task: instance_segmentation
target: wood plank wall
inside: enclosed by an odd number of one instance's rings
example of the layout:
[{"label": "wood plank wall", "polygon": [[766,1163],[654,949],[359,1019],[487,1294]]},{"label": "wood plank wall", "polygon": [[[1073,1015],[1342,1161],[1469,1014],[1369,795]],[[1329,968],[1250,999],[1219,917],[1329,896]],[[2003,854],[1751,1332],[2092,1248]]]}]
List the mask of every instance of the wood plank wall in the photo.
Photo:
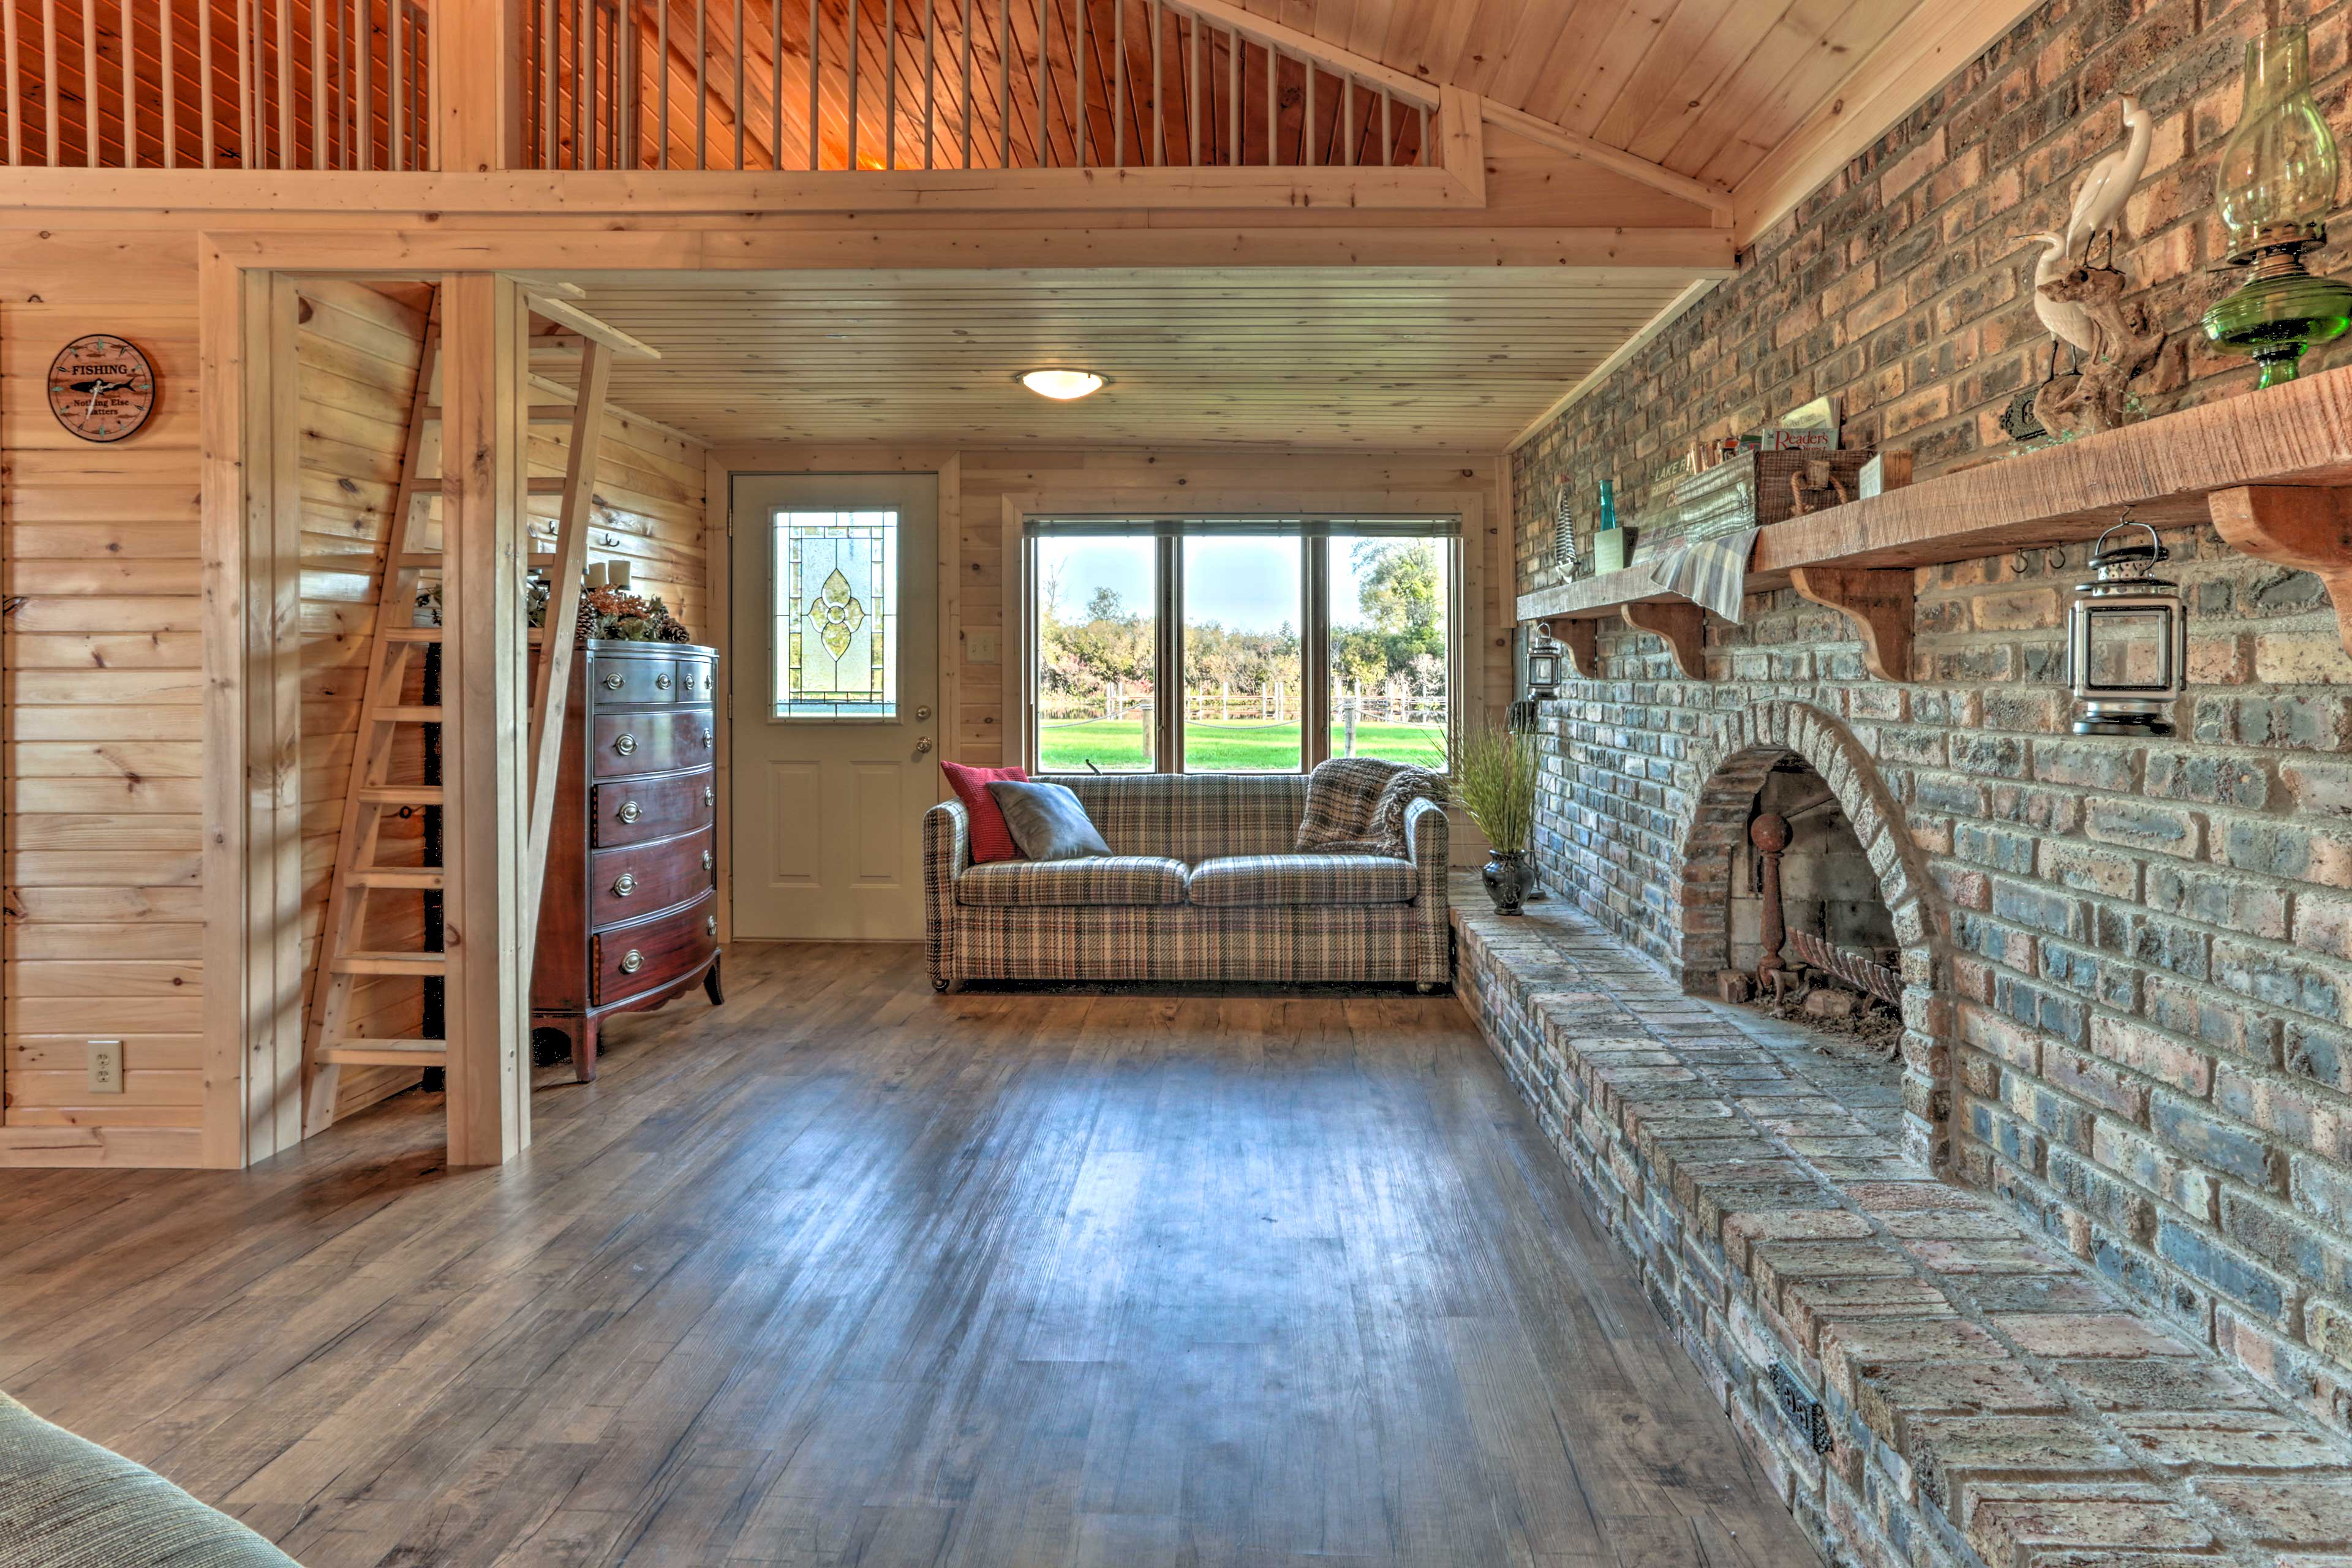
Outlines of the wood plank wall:
[{"label": "wood plank wall", "polygon": [[[15,231],[0,256],[0,570],[15,604],[0,644],[5,682],[0,953],[0,1164],[197,1164],[205,1092],[201,1065],[202,723],[196,246],[182,232]],[[423,323],[421,289],[317,286],[302,334],[306,942],[315,941],[357,710],[352,678],[366,660],[363,612],[375,593],[390,485]],[[710,627],[704,563],[704,454],[698,442],[617,409],[607,422],[592,559],[630,559],[641,589],[661,594],[700,636]],[[94,331],[124,334],[148,353],[160,377],[156,415],[123,444],[96,447],[68,435],[47,410],[44,379],[50,359],[70,339]],[[87,1092],[87,1040],[125,1041],[126,1093]],[[531,473],[560,476],[566,433],[545,426],[533,433]],[[356,1073],[355,1101],[400,1083]],[[533,498],[534,512],[551,518],[553,498]]]},{"label": "wood plank wall", "polygon": [[[8,594],[22,597],[6,619],[5,1012],[0,1023],[0,1162],[195,1164],[201,1111],[201,731],[196,267],[187,234],[81,233],[16,234],[0,252],[0,447],[8,456],[0,518]],[[91,446],[68,434],[47,409],[45,372],[64,343],[93,331],[124,334],[146,353],[160,377],[157,408],[148,426],[123,445]],[[87,1093],[87,1039],[124,1040],[125,1093]]]}]

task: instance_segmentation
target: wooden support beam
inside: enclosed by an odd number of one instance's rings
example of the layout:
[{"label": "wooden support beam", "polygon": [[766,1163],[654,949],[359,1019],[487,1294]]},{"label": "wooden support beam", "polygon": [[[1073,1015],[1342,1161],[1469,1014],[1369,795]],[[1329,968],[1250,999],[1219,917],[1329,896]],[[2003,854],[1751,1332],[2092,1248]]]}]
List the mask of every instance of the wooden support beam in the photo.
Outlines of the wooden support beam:
[{"label": "wooden support beam", "polygon": [[1572,668],[1580,679],[1598,679],[1598,623],[1590,617],[1552,624],[1551,632],[1569,650]]},{"label": "wooden support beam", "polygon": [[493,273],[452,273],[442,286],[442,323],[445,657],[443,674],[446,908],[448,1161],[454,1166],[498,1164],[521,1152],[530,1140],[527,1004],[530,964],[523,942],[524,858],[528,837],[525,754],[527,671],[522,572],[527,426],[523,416],[527,309],[514,283]]},{"label": "wooden support beam", "polygon": [[2243,487],[2216,490],[2209,497],[2213,524],[2225,542],[2249,554],[2314,574],[2321,579],[2333,603],[2345,651],[2352,654],[2352,491],[2338,487],[2273,486]]},{"label": "wooden support beam", "polygon": [[1481,104],[1486,122],[1549,149],[1604,167],[1650,187],[1698,205],[1727,221],[1734,206],[1731,191],[1685,175],[1523,110],[1486,98]]},{"label": "wooden support beam", "polygon": [[1888,681],[1911,680],[1911,655],[1916,601],[1914,574],[1906,569],[1801,567],[1791,571],[1791,585],[1801,597],[1839,612],[1852,623],[1862,639],[1864,665],[1874,677]]},{"label": "wooden support beam", "polygon": [[619,357],[656,362],[662,357],[660,352],[632,335],[613,327],[558,293],[544,290],[534,283],[523,286],[532,313],[588,342],[599,344]]},{"label": "wooden support beam", "polygon": [[1483,208],[1486,200],[1482,101],[1477,94],[1452,86],[1442,89],[1439,117],[1441,163],[1445,173],[1460,183],[1468,205]]},{"label": "wooden support beam", "polygon": [[433,144],[438,169],[448,172],[482,173],[520,169],[523,166],[524,0],[459,0],[459,4],[433,6],[429,36],[435,121]]},{"label": "wooden support beam", "polygon": [[1664,641],[1679,670],[1687,679],[1697,680],[1706,679],[1704,652],[1704,610],[1695,605],[1676,602],[1631,603],[1620,606],[1622,618],[1629,626],[1658,636]]}]

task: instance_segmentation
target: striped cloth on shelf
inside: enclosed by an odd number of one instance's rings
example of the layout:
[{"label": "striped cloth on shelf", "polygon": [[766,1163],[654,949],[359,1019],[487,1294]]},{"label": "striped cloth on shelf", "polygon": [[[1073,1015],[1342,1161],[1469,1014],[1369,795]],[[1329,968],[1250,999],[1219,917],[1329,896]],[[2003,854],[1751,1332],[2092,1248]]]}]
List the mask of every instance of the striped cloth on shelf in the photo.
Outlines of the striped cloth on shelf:
[{"label": "striped cloth on shelf", "polygon": [[1646,568],[1652,582],[1734,623],[1741,622],[1744,611],[1745,575],[1759,530],[1750,528],[1716,538],[1679,543]]}]

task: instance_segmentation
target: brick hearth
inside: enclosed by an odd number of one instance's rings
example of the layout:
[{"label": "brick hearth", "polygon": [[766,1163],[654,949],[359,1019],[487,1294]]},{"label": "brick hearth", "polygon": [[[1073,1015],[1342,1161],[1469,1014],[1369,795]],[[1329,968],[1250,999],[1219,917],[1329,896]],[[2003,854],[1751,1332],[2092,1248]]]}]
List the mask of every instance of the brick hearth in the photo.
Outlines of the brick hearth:
[{"label": "brick hearth", "polygon": [[[1659,967],[1555,900],[1516,921],[1492,916],[1474,883],[1457,891],[1460,992],[1612,1236],[1640,1263],[1648,1291],[1806,1530],[1832,1560],[1891,1564],[1986,1563],[1995,1568],[2352,1563],[2352,1447],[2139,1309],[2098,1275],[2025,1233],[1995,1202],[1943,1182],[1903,1153],[1903,1107],[1876,1074],[1812,1043],[1806,1032],[1689,995]],[[1824,1457],[1775,1395],[1776,1363],[1822,1407],[1831,1445]]]}]

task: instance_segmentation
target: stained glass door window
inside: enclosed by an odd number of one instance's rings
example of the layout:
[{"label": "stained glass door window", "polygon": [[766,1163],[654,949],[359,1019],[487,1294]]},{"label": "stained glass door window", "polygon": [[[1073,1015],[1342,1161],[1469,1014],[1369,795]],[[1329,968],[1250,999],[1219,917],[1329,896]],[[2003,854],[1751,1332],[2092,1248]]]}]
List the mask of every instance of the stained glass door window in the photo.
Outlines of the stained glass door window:
[{"label": "stained glass door window", "polygon": [[780,719],[885,720],[897,718],[898,601],[897,511],[780,511],[773,514],[775,636],[774,713]]}]

